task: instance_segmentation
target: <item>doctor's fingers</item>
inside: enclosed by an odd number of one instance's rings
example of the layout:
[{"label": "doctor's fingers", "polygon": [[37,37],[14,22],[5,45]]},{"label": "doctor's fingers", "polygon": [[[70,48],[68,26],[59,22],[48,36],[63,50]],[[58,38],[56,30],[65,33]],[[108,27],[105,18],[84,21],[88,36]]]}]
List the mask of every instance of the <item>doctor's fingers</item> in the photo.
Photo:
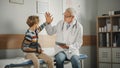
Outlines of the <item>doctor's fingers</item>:
[{"label": "doctor's fingers", "polygon": [[53,16],[48,12],[46,12],[45,15],[48,16]]},{"label": "doctor's fingers", "polygon": [[51,18],[52,20],[52,16],[50,15],[45,14],[46,19],[47,18]]}]

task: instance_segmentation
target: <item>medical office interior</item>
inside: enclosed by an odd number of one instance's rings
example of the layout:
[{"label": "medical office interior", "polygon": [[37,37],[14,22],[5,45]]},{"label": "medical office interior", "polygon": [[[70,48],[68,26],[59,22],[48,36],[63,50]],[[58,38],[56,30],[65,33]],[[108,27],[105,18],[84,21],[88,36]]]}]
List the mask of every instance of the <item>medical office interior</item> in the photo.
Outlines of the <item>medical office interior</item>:
[{"label": "medical office interior", "polygon": [[[76,11],[77,17],[76,17],[79,22],[83,25],[83,44],[81,48],[80,49],[80,53],[89,56],[83,61],[84,68],[120,68],[120,47],[119,49],[120,44],[116,42],[120,42],[119,30],[120,22],[120,0],[0,0],[0,68],[4,68],[6,66],[5,65],[13,63],[19,63],[24,61],[24,54],[21,49],[21,44],[24,37],[25,32],[28,27],[26,24],[26,21],[27,17],[34,14],[39,16],[41,24],[44,22],[45,22],[45,17],[44,15],[46,11],[50,12],[52,14],[53,20],[52,25],[56,25],[59,20],[63,19],[63,13],[67,7],[73,7]],[[47,34],[45,29],[43,29],[43,30],[39,35],[40,38],[39,41],[43,48],[45,53],[50,56],[53,57],[55,52],[54,48],[55,42],[55,35],[50,36]],[[65,68],[72,68],[71,63],[67,63],[69,64],[65,64]],[[108,28],[109,29],[111,30],[109,32]],[[115,13],[116,11],[116,15]]]}]

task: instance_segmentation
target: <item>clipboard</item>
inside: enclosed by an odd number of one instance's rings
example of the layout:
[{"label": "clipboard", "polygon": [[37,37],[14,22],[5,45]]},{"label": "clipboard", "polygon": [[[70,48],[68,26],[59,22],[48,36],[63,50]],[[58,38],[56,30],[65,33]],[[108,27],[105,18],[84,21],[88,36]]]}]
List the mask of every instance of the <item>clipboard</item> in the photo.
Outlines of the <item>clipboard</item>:
[{"label": "clipboard", "polygon": [[61,46],[62,44],[63,46],[66,45],[65,43],[57,42],[55,42],[56,44]]}]

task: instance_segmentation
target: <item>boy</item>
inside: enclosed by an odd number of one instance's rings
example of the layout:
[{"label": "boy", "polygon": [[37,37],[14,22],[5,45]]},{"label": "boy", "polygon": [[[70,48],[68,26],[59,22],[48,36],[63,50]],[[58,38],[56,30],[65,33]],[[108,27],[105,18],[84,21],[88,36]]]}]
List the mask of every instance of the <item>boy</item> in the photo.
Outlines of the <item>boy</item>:
[{"label": "boy", "polygon": [[[38,59],[42,59],[48,64],[48,68],[53,68],[53,64],[52,60],[48,55],[44,54],[42,49],[39,43],[38,42],[38,33],[45,27],[47,23],[44,23],[40,26],[38,26],[39,22],[39,17],[34,15],[33,16],[29,16],[26,23],[28,23],[26,24],[30,27],[27,31],[24,38],[22,46],[22,50],[26,53],[26,57],[27,59],[31,59],[33,61],[34,67],[35,68],[39,68],[40,64],[38,61]],[[46,21],[47,22],[47,18]]]}]

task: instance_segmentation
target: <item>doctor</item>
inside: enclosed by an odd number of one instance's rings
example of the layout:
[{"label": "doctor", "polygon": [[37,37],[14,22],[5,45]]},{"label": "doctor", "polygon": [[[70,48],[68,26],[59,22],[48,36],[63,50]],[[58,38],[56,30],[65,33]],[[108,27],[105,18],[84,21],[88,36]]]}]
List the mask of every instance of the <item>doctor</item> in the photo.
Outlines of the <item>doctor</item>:
[{"label": "doctor", "polygon": [[72,8],[67,8],[65,12],[64,13],[64,20],[59,21],[57,25],[55,26],[51,26],[51,23],[53,19],[50,14],[51,13],[46,13],[46,19],[49,20],[49,21],[45,28],[46,28],[47,33],[50,35],[56,34],[56,44],[55,48],[57,53],[56,53],[55,57],[56,63],[56,68],[64,68],[64,61],[68,59],[69,60],[70,60],[72,64],[72,68],[80,68],[80,63],[79,58],[78,54],[79,56],[79,50],[83,42],[83,28],[81,24],[75,19],[75,10]]}]

